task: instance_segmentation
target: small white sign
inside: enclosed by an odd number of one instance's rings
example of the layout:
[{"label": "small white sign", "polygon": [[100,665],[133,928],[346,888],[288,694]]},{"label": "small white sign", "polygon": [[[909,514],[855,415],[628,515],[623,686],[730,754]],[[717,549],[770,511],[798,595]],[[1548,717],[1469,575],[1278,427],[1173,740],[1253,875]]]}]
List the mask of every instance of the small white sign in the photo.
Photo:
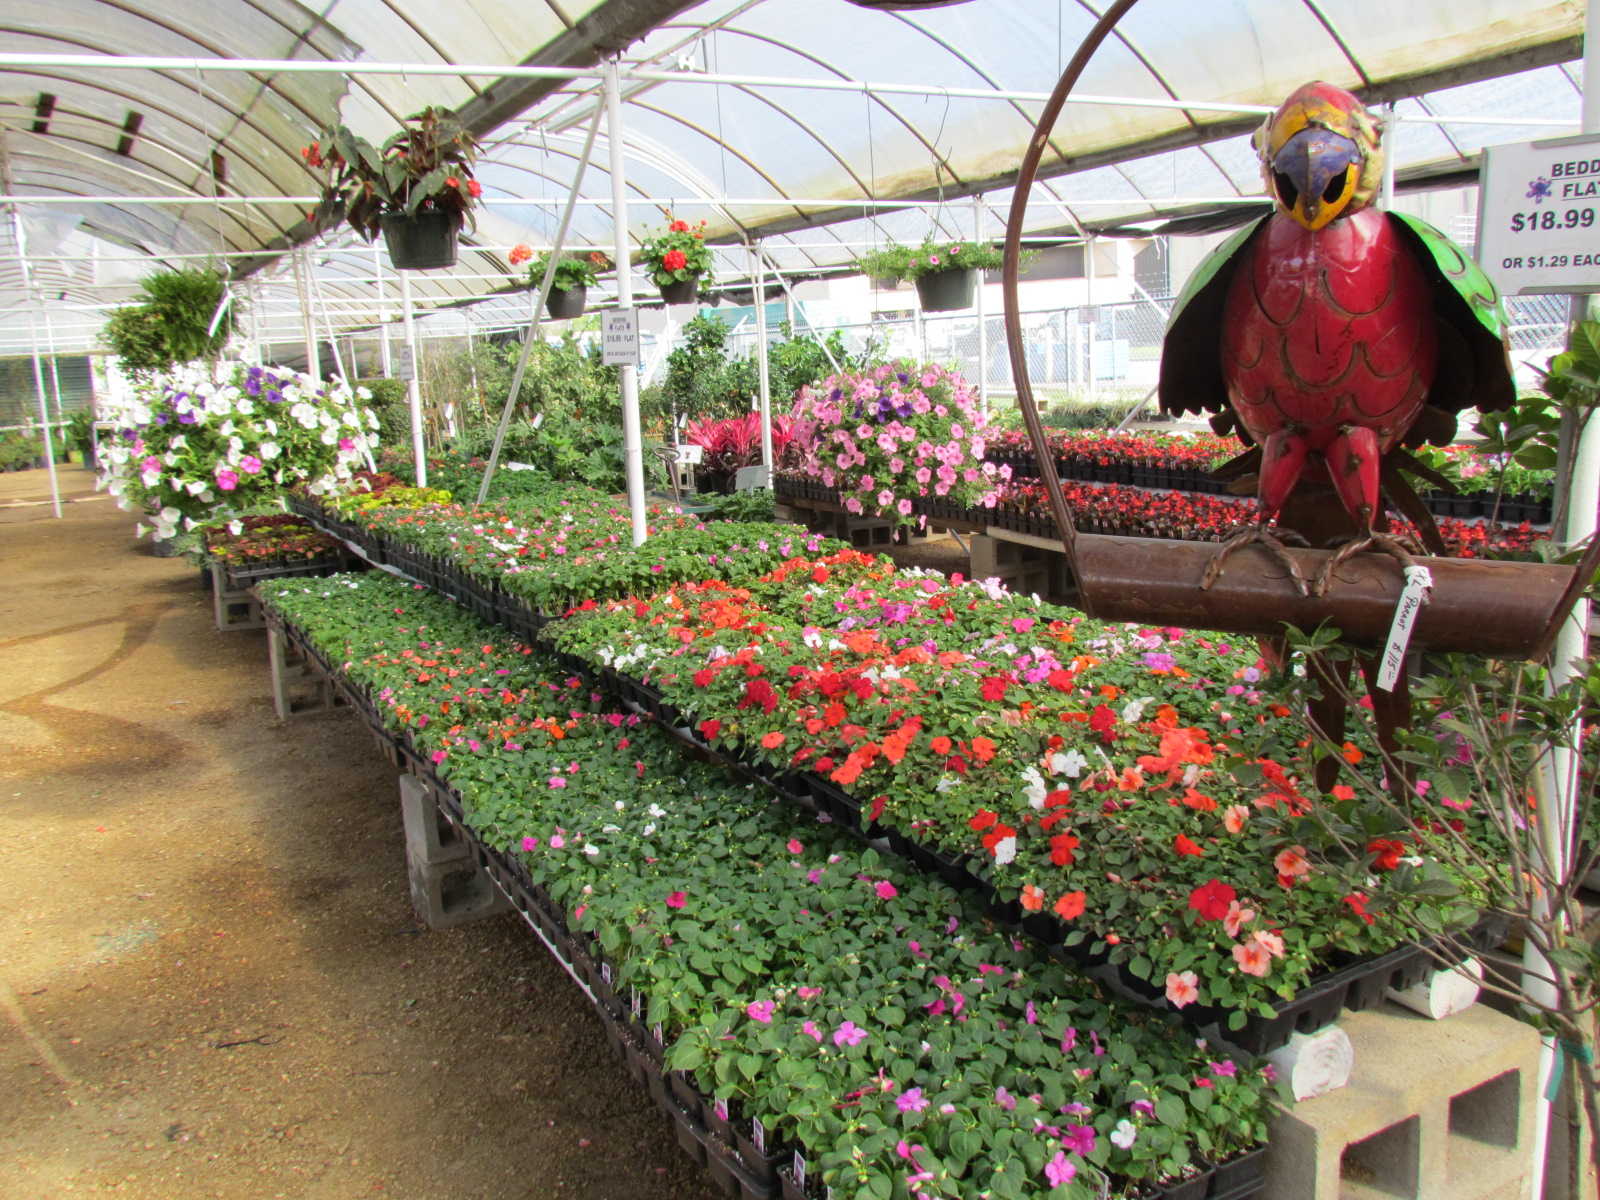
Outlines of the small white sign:
[{"label": "small white sign", "polygon": [[679,444],[677,448],[676,462],[681,465],[698,465],[703,461],[704,447],[696,444]]},{"label": "small white sign", "polygon": [[395,377],[403,381],[410,381],[416,378],[415,364],[413,352],[411,346],[401,346],[396,357],[394,363],[396,373]]},{"label": "small white sign", "polygon": [[1504,294],[1593,292],[1600,289],[1600,134],[1487,147],[1480,189],[1478,262]]},{"label": "small white sign", "polygon": [[617,309],[602,313],[602,362],[607,365],[638,365],[641,360],[637,309]]}]

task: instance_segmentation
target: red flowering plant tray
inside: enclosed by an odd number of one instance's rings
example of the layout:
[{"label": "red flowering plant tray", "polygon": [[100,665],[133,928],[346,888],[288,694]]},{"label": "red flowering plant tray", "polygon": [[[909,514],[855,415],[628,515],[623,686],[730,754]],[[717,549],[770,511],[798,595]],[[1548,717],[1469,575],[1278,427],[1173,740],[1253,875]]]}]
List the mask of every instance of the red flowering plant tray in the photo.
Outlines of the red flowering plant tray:
[{"label": "red flowering plant tray", "polygon": [[[1322,799],[1302,791],[1309,735],[1284,680],[1269,680],[1253,645],[1200,634],[1105,625],[982,586],[905,572],[853,552],[787,562],[759,577],[704,549],[725,580],[695,580],[685,558],[689,580],[647,599],[580,604],[570,619],[546,623],[540,636],[670,718],[686,715],[712,749],[762,768],[789,790],[798,775],[811,802],[853,822],[876,822],[994,893],[994,911],[1119,974],[1134,989],[1207,1019],[1220,1016],[1239,1037],[1253,1019],[1288,1037],[1285,1011],[1344,1003],[1346,971],[1327,989],[1306,990],[1318,976],[1402,946],[1408,932],[1382,921],[1385,852],[1356,861],[1316,847],[1299,817]],[[639,562],[621,553],[607,572],[617,583],[637,582]],[[473,547],[456,524],[433,532]],[[558,571],[545,585],[571,597]],[[1463,923],[1472,911],[1453,905],[1452,920]]]},{"label": "red flowering plant tray", "polygon": [[1181,1188],[1221,1180],[1204,1159],[1249,1171],[1267,1124],[1266,1068],[1204,1046],[1179,1026],[1108,997],[1099,986],[985,922],[971,903],[825,825],[802,821],[709,762],[687,760],[653,723],[620,711],[542,656],[435,597],[379,573],[318,583],[266,584],[264,604],[333,662],[355,690],[375,700],[421,775],[453,799],[476,856],[591,993],[610,1037],[710,1171],[746,1196],[773,1196],[782,1164],[802,1195],[889,1194],[914,1182],[930,1199],[1049,1193],[1054,1200],[1188,1195]]},{"label": "red flowering plant tray", "polygon": [[283,576],[324,574],[348,568],[349,561],[339,544],[297,514],[281,513],[246,516],[204,527],[202,545],[205,562],[220,568],[227,586],[233,590],[244,590],[261,579]]}]

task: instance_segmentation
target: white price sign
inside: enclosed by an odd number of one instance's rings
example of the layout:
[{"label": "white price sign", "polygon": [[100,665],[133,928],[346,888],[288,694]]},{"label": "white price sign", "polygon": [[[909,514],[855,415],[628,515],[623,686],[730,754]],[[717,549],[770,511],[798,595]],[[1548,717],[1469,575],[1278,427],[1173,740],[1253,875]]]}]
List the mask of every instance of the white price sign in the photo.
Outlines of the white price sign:
[{"label": "white price sign", "polygon": [[1600,135],[1579,136],[1486,148],[1480,191],[1478,262],[1505,295],[1533,292],[1574,293],[1600,291]]},{"label": "white price sign", "polygon": [[602,313],[602,362],[607,365],[638,365],[641,361],[637,309],[617,309]]},{"label": "white price sign", "polygon": [[415,362],[411,346],[401,346],[395,361],[396,378],[405,381],[410,381],[416,379]]}]

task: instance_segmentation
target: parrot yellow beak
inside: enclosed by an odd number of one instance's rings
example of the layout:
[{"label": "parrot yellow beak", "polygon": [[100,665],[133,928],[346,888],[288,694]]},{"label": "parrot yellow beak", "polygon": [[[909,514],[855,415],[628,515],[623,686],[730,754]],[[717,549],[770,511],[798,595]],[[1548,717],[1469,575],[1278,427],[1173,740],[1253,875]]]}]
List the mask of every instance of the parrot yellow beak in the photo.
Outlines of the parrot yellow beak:
[{"label": "parrot yellow beak", "polygon": [[1270,160],[1271,183],[1277,200],[1285,213],[1309,231],[1320,230],[1349,209],[1363,171],[1363,155],[1355,140],[1317,125],[1308,125],[1292,135],[1279,147]]}]

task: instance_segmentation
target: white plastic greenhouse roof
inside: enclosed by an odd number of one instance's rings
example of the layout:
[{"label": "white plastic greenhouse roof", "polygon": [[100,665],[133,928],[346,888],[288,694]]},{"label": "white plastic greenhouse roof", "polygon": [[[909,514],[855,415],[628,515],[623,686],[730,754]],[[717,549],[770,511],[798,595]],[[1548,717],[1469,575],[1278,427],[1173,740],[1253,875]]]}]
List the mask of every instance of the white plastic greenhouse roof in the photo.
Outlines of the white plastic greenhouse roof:
[{"label": "white plastic greenhouse roof", "polygon": [[[334,326],[369,326],[397,286],[384,258],[344,233],[314,236],[303,219],[318,183],[298,151],[338,118],[380,142],[403,116],[432,103],[456,108],[487,144],[480,175],[489,205],[454,272],[414,273],[411,284],[425,311],[509,286],[508,248],[551,239],[602,87],[595,68],[609,52],[622,52],[628,226],[635,241],[670,214],[708,222],[715,242],[761,241],[774,264],[790,273],[835,268],[889,237],[998,235],[1035,114],[1103,6],[1098,0],[983,0],[920,11],[869,11],[842,0],[460,0],[447,6],[413,0],[166,0],[9,0],[0,16],[0,178],[22,221],[26,264],[8,218],[0,235],[0,353],[27,352],[42,299],[57,348],[93,347],[106,313],[148,270],[195,260],[225,262],[246,289],[294,288],[282,250],[313,239],[314,293]],[[1482,146],[1575,132],[1579,117],[1583,0],[1205,0],[1140,0],[1092,62],[1055,130],[1028,207],[1028,229],[1041,234],[1149,230],[1177,217],[1203,228],[1245,210],[1262,189],[1245,134],[1296,85],[1318,77],[1351,88],[1372,104],[1394,102],[1400,125],[1392,142],[1400,185],[1472,180]],[[582,184],[569,243],[610,246],[613,238],[605,126]],[[737,248],[718,267],[724,280],[745,274],[749,255]],[[526,313],[525,297],[490,307]]]}]

